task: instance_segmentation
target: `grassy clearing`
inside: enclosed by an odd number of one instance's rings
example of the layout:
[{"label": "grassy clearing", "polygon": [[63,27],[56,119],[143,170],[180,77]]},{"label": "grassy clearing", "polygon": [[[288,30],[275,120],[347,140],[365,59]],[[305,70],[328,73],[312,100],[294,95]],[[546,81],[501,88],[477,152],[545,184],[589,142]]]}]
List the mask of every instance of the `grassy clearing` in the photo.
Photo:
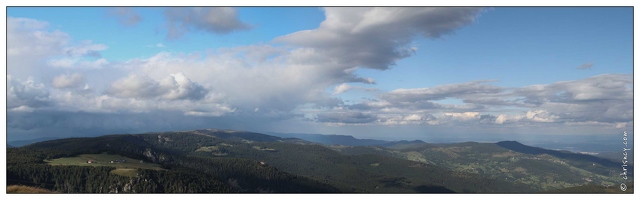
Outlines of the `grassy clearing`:
[{"label": "grassy clearing", "polygon": [[220,149],[216,146],[203,146],[196,150],[196,152],[210,152],[217,151]]},{"label": "grassy clearing", "polygon": [[[134,159],[129,158],[117,155],[112,155],[104,153],[100,154],[84,154],[74,157],[61,158],[50,160],[45,160],[48,164],[53,165],[65,165],[88,166],[106,166],[120,168],[132,168],[154,169],[158,170],[161,169],[159,165],[151,163],[145,163],[140,160]],[[88,161],[92,161],[92,163],[88,163]],[[120,160],[122,162],[117,162]],[[114,161],[113,163],[110,161]]]},{"label": "grassy clearing", "polygon": [[57,192],[45,189],[28,186],[18,185],[9,185],[11,186],[7,186],[7,194],[44,194],[57,193]]},{"label": "grassy clearing", "polygon": [[[203,146],[196,150],[195,152],[211,152],[213,156],[226,156],[229,154],[220,151],[220,147],[216,146]],[[233,146],[228,144],[222,143],[220,144],[220,146],[227,146],[225,147]]]},{"label": "grassy clearing", "polygon": [[[147,163],[140,161],[142,160],[133,159],[117,155],[112,155],[104,153],[100,154],[84,154],[74,157],[61,158],[50,160],[44,160],[50,165],[63,165],[86,166],[101,166],[114,167],[117,168],[110,173],[124,176],[135,177],[137,174],[137,169],[144,169],[163,170],[159,165],[152,163]],[[92,163],[88,163],[89,160]]]},{"label": "grassy clearing", "polygon": [[406,153],[406,156],[408,160],[416,161],[420,162],[427,163],[427,161],[421,153],[415,151],[411,151]]},{"label": "grassy clearing", "polygon": [[112,170],[110,173],[123,176],[132,177],[136,177],[137,175],[138,169],[126,169],[120,168],[118,169]]},{"label": "grassy clearing", "polygon": [[276,149],[265,147],[257,146],[253,146],[254,149],[264,151],[268,151],[275,152],[276,150]]},{"label": "grassy clearing", "polygon": [[254,142],[254,141],[243,139],[242,142],[245,143],[246,143],[250,144]]}]

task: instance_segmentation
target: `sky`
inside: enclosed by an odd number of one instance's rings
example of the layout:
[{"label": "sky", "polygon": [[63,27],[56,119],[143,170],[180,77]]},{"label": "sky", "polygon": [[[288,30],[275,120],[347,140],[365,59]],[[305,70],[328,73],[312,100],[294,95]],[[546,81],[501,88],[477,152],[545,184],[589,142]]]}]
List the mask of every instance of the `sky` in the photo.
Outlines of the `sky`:
[{"label": "sky", "polygon": [[540,140],[573,137],[584,139],[609,137],[617,139],[625,131],[633,134],[633,7],[285,7],[10,7],[6,9],[7,37],[6,104],[7,141],[45,137],[79,137],[123,133],[137,133],[212,128],[267,132],[337,134],[363,138],[397,140],[452,141]]}]

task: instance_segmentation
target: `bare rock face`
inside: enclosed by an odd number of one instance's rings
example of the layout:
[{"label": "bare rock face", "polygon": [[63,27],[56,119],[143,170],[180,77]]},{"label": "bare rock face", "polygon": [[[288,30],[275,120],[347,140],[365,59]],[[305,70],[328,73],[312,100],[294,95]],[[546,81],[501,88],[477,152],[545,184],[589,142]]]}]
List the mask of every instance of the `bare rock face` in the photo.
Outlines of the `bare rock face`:
[{"label": "bare rock face", "polygon": [[128,180],[130,181],[128,182],[124,185],[122,189],[123,193],[137,193],[137,192],[133,190],[133,186],[139,183],[137,178],[132,178]]},{"label": "bare rock face", "polygon": [[118,188],[119,181],[118,184],[114,185],[109,185],[109,188],[108,193],[119,193],[119,186]]},{"label": "bare rock face", "polygon": [[156,162],[156,155],[155,157],[154,152],[152,152],[150,148],[146,148],[144,152],[143,151],[143,155],[154,162]]},{"label": "bare rock face", "polygon": [[[134,190],[134,186],[138,185],[140,181],[140,177],[136,177],[134,178],[130,178],[128,182],[123,182],[117,181],[119,182],[109,185],[108,186],[108,190],[105,192],[110,193],[139,193],[142,191],[138,191]],[[103,191],[101,187],[99,193],[100,193],[104,192]]]},{"label": "bare rock face", "polygon": [[169,144],[167,143],[174,141],[172,140],[167,136],[164,137],[161,135],[156,136],[158,137],[158,143],[162,144],[166,144],[164,145]]},{"label": "bare rock face", "polygon": [[146,148],[144,152],[143,151],[143,155],[154,162],[154,163],[159,162],[166,161],[167,159],[164,154],[160,154],[151,150],[151,148]]}]

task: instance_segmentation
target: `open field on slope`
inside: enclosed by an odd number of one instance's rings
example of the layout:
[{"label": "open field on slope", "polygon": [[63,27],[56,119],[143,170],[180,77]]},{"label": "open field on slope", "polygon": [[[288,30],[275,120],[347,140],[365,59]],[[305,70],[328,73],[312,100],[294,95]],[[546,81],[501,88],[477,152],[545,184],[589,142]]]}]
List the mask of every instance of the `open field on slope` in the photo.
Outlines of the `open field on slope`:
[{"label": "open field on slope", "polygon": [[[101,154],[83,154],[75,157],[71,157],[61,158],[49,160],[44,160],[50,165],[62,165],[85,166],[100,166],[113,167],[117,168],[110,173],[125,176],[129,176],[131,177],[137,175],[137,169],[146,169],[163,170],[159,165],[151,163],[146,163],[140,160],[134,159],[129,158],[117,155],[112,155],[103,153]],[[91,163],[87,162],[91,161]]]},{"label": "open field on slope", "polygon": [[7,194],[42,194],[59,193],[57,192],[41,188],[33,187],[29,186],[17,185],[10,185],[8,186],[7,187]]}]

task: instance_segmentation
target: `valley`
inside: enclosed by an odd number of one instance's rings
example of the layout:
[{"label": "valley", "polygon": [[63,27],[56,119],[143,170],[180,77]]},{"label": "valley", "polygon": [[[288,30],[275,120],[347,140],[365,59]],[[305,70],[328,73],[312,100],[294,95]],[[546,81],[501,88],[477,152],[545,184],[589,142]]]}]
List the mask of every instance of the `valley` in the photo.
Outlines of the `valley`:
[{"label": "valley", "polygon": [[409,160],[441,166],[461,172],[479,174],[497,179],[506,180],[530,186],[539,190],[548,190],[590,184],[609,186],[613,185],[620,180],[615,167],[618,164],[610,160],[600,160],[592,156],[586,157],[597,160],[593,162],[588,159],[565,159],[556,157],[549,154],[527,154],[507,149],[493,143],[482,143],[469,142],[464,143],[441,145],[425,144],[410,146],[393,146],[388,149],[377,147],[332,147],[345,154],[357,155],[371,153],[384,154]]}]

